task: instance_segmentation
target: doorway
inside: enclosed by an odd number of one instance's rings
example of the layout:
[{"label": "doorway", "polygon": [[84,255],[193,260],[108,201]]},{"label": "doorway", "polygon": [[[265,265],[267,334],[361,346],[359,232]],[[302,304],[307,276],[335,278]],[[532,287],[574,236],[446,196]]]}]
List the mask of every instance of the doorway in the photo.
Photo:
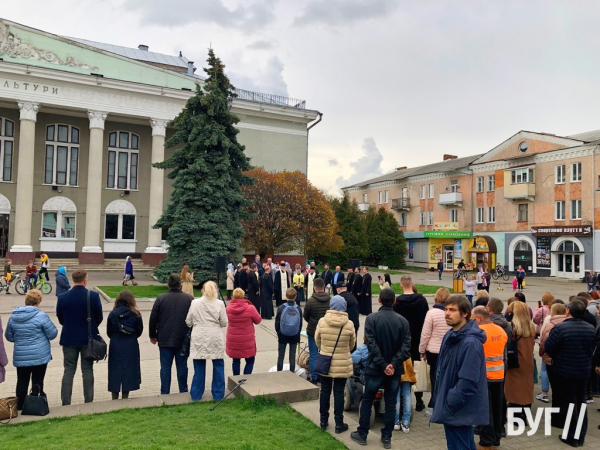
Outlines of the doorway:
[{"label": "doorway", "polygon": [[454,270],[454,247],[452,246],[445,245],[443,246],[444,262],[444,270]]},{"label": "doorway", "polygon": [[0,214],[0,258],[4,258],[8,250],[9,223],[9,214]]},{"label": "doorway", "polygon": [[558,261],[558,276],[566,278],[580,278],[580,266],[581,254],[568,254],[562,253],[557,255]]}]

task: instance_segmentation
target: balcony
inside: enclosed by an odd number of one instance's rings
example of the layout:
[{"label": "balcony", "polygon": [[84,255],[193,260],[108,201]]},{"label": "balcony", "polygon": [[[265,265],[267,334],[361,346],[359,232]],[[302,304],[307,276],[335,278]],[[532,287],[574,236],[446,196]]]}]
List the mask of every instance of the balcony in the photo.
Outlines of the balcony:
[{"label": "balcony", "polygon": [[522,200],[533,201],[535,198],[535,183],[519,183],[515,184],[511,184],[505,185],[504,190],[504,198],[514,200]]},{"label": "balcony", "polygon": [[370,205],[367,203],[359,203],[358,206],[359,211],[363,212],[367,212],[369,208]]},{"label": "balcony", "polygon": [[400,211],[403,210],[409,211],[410,209],[410,199],[405,197],[401,197],[403,198],[392,199],[391,209]]},{"label": "balcony", "polygon": [[442,205],[462,205],[462,193],[460,192],[451,192],[447,193],[444,193],[439,195],[439,204]]}]

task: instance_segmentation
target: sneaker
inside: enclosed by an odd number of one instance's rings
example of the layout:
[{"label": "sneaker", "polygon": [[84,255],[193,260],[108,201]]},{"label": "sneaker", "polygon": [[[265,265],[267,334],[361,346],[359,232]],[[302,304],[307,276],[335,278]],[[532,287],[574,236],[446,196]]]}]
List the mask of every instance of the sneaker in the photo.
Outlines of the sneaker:
[{"label": "sneaker", "polygon": [[400,421],[399,421],[395,423],[394,428],[395,431],[399,431],[401,429],[401,425]]},{"label": "sneaker", "polygon": [[410,429],[409,430],[409,425],[401,424],[401,428],[403,433],[409,433]]},{"label": "sneaker", "polygon": [[386,449],[391,449],[391,440],[390,438],[386,438],[382,437],[381,440],[381,441],[383,444],[383,448]]},{"label": "sneaker", "polygon": [[352,440],[356,442],[360,445],[366,446],[368,444],[367,443],[366,439],[361,436],[358,432],[359,431],[353,431],[350,436]]},{"label": "sneaker", "polygon": [[538,400],[547,403],[549,403],[549,399],[547,395],[545,395],[542,393],[541,393],[536,396],[537,401]]},{"label": "sneaker", "polygon": [[426,411],[425,411],[424,415],[427,417],[431,418],[433,414],[433,410],[428,410]]},{"label": "sneaker", "polygon": [[586,404],[589,404],[594,403],[594,400],[592,396],[587,396],[586,399]]},{"label": "sneaker", "polygon": [[340,434],[348,430],[348,424],[344,423],[343,424],[338,426],[337,424],[335,427],[335,432],[336,434]]}]

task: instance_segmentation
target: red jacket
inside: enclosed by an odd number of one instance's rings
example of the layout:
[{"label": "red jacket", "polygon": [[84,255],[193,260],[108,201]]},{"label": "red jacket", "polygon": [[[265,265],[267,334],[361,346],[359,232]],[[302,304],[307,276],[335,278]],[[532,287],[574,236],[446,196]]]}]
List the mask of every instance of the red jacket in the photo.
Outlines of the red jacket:
[{"label": "red jacket", "polygon": [[26,267],[26,276],[28,276],[32,274],[37,273],[37,269],[35,265],[31,266],[31,268],[28,264]]},{"label": "red jacket", "polygon": [[228,326],[226,336],[226,352],[229,357],[234,358],[248,358],[253,357],[257,354],[256,345],[254,324],[259,324],[261,321],[261,317],[250,301],[246,299],[233,299],[230,304],[226,309],[228,320]]}]

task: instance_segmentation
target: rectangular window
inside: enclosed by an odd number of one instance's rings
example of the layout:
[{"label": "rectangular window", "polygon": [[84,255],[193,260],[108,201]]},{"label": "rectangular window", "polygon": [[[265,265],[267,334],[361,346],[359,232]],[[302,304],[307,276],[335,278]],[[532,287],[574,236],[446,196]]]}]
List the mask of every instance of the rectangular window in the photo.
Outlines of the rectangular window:
[{"label": "rectangular window", "polygon": [[135,215],[123,215],[122,234],[122,239],[132,240],[135,239]]},{"label": "rectangular window", "polygon": [[488,219],[487,222],[490,223],[495,223],[495,206],[489,206],[487,209],[488,216],[487,219]]},{"label": "rectangular window", "polygon": [[484,177],[482,176],[478,177],[477,178],[477,183],[476,192],[483,192],[484,190]]},{"label": "rectangular window", "polygon": [[116,152],[114,151],[109,151],[108,158],[108,172],[107,187],[112,188],[114,188],[115,182],[115,174],[116,156]]},{"label": "rectangular window", "polygon": [[368,203],[368,199],[367,194],[362,194],[362,203]]},{"label": "rectangular window", "polygon": [[534,168],[518,168],[520,169],[515,169],[511,171],[511,184],[531,183],[535,182],[534,181]]},{"label": "rectangular window", "polygon": [[420,188],[420,199],[425,199],[426,197],[426,185],[421,185]]},{"label": "rectangular window", "polygon": [[570,216],[572,220],[580,220],[581,218],[581,200],[571,200],[571,216]]},{"label": "rectangular window", "polygon": [[425,225],[426,223],[426,219],[425,212],[420,212],[420,225]]},{"label": "rectangular window", "polygon": [[[13,141],[6,140],[4,143],[4,149],[2,165],[2,181],[11,181],[12,175],[12,165],[13,145]],[[0,147],[2,143],[0,140]]]},{"label": "rectangular window", "polygon": [[49,141],[55,141],[54,135],[55,133],[55,126],[53,125],[51,125],[47,127],[46,140]]},{"label": "rectangular window", "polygon": [[387,204],[389,203],[389,191],[386,190],[384,193],[384,203]]},{"label": "rectangular window", "polygon": [[555,204],[555,220],[565,220],[565,201],[556,201]]},{"label": "rectangular window", "polygon": [[5,125],[5,131],[4,136],[9,137],[14,137],[14,124],[13,122],[9,120],[6,120],[4,121]]},{"label": "rectangular window", "polygon": [[117,136],[116,132],[114,132],[109,134],[109,147],[117,147],[117,143],[116,136]]},{"label": "rectangular window", "polygon": [[428,211],[428,225],[433,225],[434,223],[434,216],[433,211]]},{"label": "rectangular window", "polygon": [[69,184],[73,186],[77,185],[78,167],[78,148],[75,147],[71,149],[70,171]]},{"label": "rectangular window", "polygon": [[[130,188],[132,189],[136,189],[138,188],[137,183],[138,161],[138,155],[137,153],[133,153],[131,154],[130,177]],[[387,190],[386,192],[386,204],[387,202]]]},{"label": "rectangular window", "polygon": [[118,174],[117,187],[120,189],[127,189],[127,172],[128,160],[129,154],[125,152],[119,152],[118,159]]},{"label": "rectangular window", "polygon": [[429,184],[428,191],[428,198],[430,198],[430,199],[434,198],[434,184]]},{"label": "rectangular window", "polygon": [[400,225],[402,226],[406,226],[407,224],[407,213],[401,213],[400,219]]},{"label": "rectangular window", "polygon": [[61,237],[74,239],[76,236],[76,229],[75,225],[76,219],[75,213],[62,213],[62,222]]},{"label": "rectangular window", "polygon": [[54,145],[46,145],[45,169],[45,173],[44,182],[47,184],[53,184],[53,172],[54,150]]},{"label": "rectangular window", "polygon": [[569,181],[574,182],[581,181],[582,178],[581,173],[581,162],[576,162],[578,163],[572,163],[571,166],[571,180]]},{"label": "rectangular window", "polygon": [[56,174],[56,184],[61,185],[65,185],[67,181],[67,174],[68,148],[63,146],[58,146],[57,149]]},{"label": "rectangular window", "polygon": [[451,180],[450,189],[451,192],[458,192],[458,180]]},{"label": "rectangular window", "polygon": [[383,199],[383,193],[382,191],[378,191],[378,204],[381,204]]},{"label": "rectangular window", "polygon": [[57,218],[57,212],[44,212],[43,214],[42,233],[42,237],[51,238],[56,238]]},{"label": "rectangular window", "polygon": [[68,135],[69,127],[65,125],[58,125],[58,139],[56,139],[60,142],[68,142]]},{"label": "rectangular window", "polygon": [[566,179],[565,174],[565,165],[558,165],[556,166],[555,167],[555,184],[564,184]]},{"label": "rectangular window", "polygon": [[450,222],[458,222],[458,210],[456,209],[451,209],[450,212]]},{"label": "rectangular window", "polygon": [[71,132],[71,142],[74,143],[78,144],[79,142],[79,129],[75,127],[72,127]]},{"label": "rectangular window", "polygon": [[485,220],[484,215],[484,208],[482,207],[478,207],[477,210],[477,223],[484,223]]},{"label": "rectangular window", "polygon": [[488,178],[488,191],[495,191],[495,175],[489,175]]},{"label": "rectangular window", "polygon": [[107,214],[106,216],[105,239],[118,239],[118,215],[111,214]]},{"label": "rectangular window", "polygon": [[122,148],[129,148],[129,133],[124,132],[120,132],[119,135],[119,147]]},{"label": "rectangular window", "polygon": [[518,221],[524,222],[528,221],[528,204],[518,204]]}]

